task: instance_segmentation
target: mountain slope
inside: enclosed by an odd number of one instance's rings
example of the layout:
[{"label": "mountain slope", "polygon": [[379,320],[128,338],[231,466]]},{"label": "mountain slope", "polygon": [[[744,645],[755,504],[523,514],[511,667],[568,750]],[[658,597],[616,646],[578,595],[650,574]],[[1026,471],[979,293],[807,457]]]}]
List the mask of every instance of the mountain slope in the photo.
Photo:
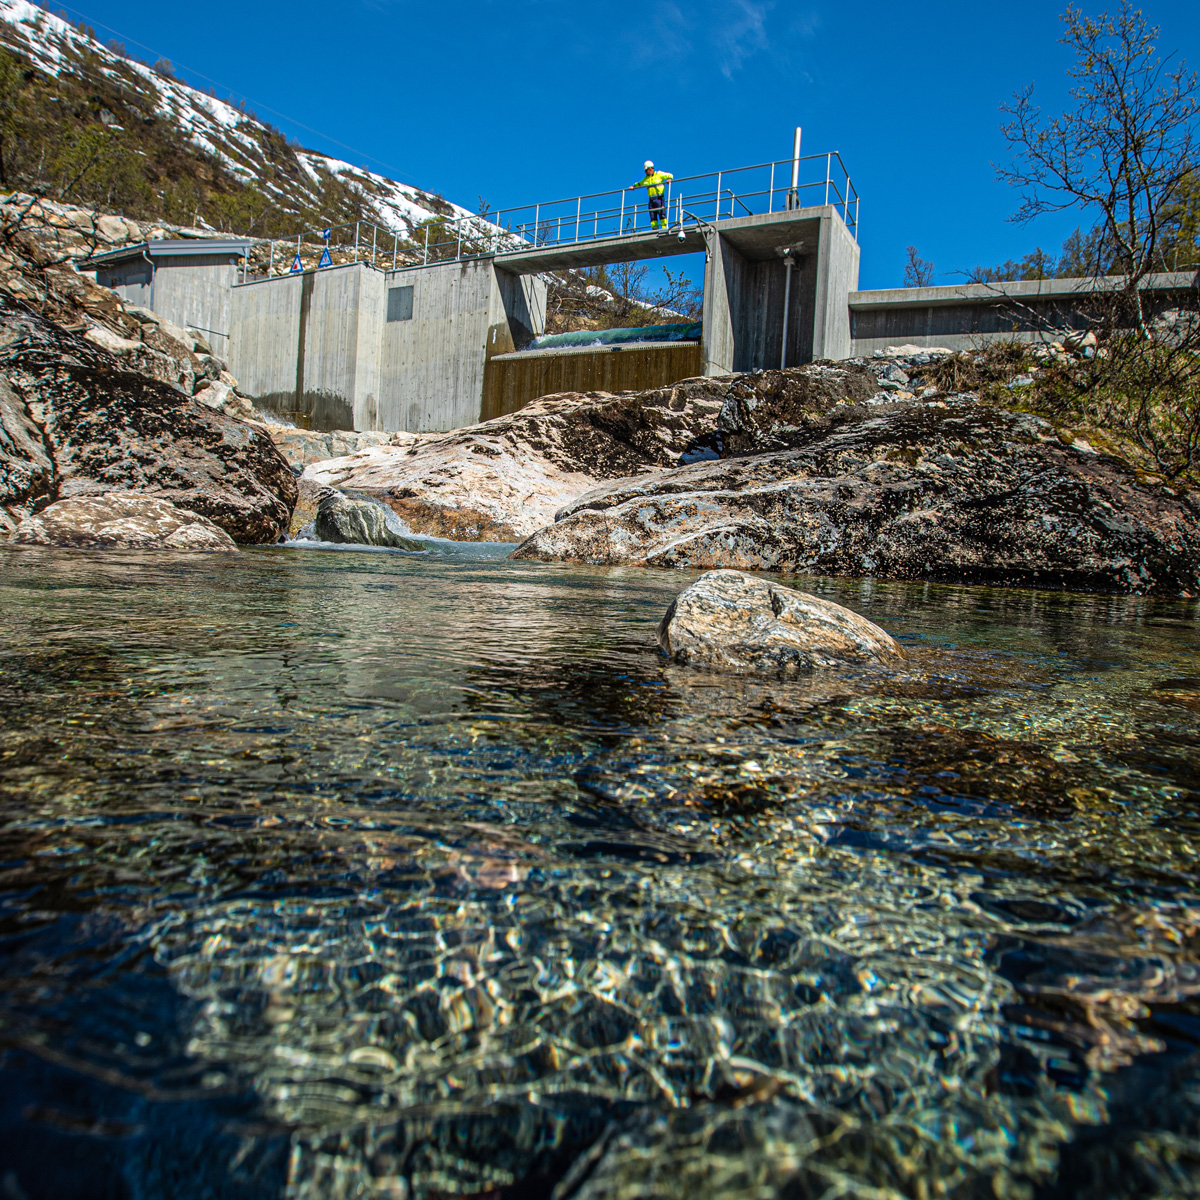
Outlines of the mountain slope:
[{"label": "mountain slope", "polygon": [[102,44],[91,32],[24,0],[0,0],[0,189],[29,191],[142,219],[210,227],[253,236],[287,236],[308,228],[364,219],[406,236],[425,220],[467,213],[434,194],[299,146],[252,114],[177,80],[164,62],[152,67],[129,57],[118,44]]}]

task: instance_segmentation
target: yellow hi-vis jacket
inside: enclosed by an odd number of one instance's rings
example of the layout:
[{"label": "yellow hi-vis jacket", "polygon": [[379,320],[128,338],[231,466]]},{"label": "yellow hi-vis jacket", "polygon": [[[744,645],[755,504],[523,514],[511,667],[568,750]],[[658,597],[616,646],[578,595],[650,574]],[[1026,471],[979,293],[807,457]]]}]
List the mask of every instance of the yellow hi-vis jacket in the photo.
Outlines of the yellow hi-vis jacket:
[{"label": "yellow hi-vis jacket", "polygon": [[631,186],[631,188],[646,187],[650,197],[663,196],[667,182],[673,180],[673,174],[661,171],[656,171],[652,174],[646,175]]}]

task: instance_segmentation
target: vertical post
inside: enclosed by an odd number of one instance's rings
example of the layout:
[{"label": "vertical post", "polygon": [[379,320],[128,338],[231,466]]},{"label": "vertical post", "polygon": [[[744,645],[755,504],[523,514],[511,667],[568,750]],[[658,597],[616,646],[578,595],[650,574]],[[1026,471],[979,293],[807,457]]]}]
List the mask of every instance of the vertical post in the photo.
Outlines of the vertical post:
[{"label": "vertical post", "polygon": [[577,197],[577,209],[575,225],[575,242],[578,243],[580,239],[580,229],[581,197]]},{"label": "vertical post", "polygon": [[425,230],[425,239],[423,265],[428,265],[429,226],[427,222]]},{"label": "vertical post", "polygon": [[373,232],[372,255],[372,266],[375,267],[376,265],[377,241],[378,227],[372,225]]},{"label": "vertical post", "polygon": [[456,251],[456,261],[461,260],[462,246],[462,217],[455,221],[457,238]]},{"label": "vertical post", "polygon": [[856,194],[855,203],[856,216],[854,230],[854,236],[857,243],[858,240],[859,216],[859,199]]},{"label": "vertical post", "polygon": [[829,202],[829,195],[831,176],[831,154],[827,154],[827,169],[825,185],[825,195],[824,204],[827,206]]},{"label": "vertical post", "polygon": [[535,248],[539,244],[540,232],[540,204],[535,205],[534,236],[533,240]]},{"label": "vertical post", "polygon": [[623,188],[621,192],[621,198],[619,222],[618,234],[624,233],[624,220],[625,198],[626,189]]},{"label": "vertical post", "polygon": [[719,221],[720,217],[721,180],[721,172],[718,171],[716,185],[716,200],[715,219]]},{"label": "vertical post", "polygon": [[273,277],[274,247],[274,242],[272,238],[270,245],[270,254],[269,261],[268,278]]},{"label": "vertical post", "polygon": [[794,135],[793,153],[791,179],[791,185],[788,196],[787,205],[789,211],[800,208],[798,190],[799,169],[802,127],[796,127]]},{"label": "vertical post", "polygon": [[843,220],[846,221],[848,216],[849,193],[850,187],[850,178],[847,172],[846,179],[846,188],[843,209]]},{"label": "vertical post", "polygon": [[775,163],[772,161],[770,174],[769,193],[769,201],[768,214],[773,213],[773,195],[774,187]]},{"label": "vertical post", "polygon": [[355,225],[354,242],[354,255],[353,260],[356,264],[358,260],[359,239],[360,223],[356,221]]},{"label": "vertical post", "polygon": [[398,233],[394,233],[394,244],[392,268],[393,272],[396,270],[398,250]]}]

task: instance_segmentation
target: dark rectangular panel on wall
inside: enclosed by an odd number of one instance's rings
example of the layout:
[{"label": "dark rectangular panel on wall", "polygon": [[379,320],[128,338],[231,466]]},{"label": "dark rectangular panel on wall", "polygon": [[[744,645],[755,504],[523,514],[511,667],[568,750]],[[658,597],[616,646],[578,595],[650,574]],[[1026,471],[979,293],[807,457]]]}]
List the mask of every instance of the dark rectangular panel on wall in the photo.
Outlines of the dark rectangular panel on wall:
[{"label": "dark rectangular panel on wall", "polygon": [[414,287],[410,285],[389,288],[387,294],[387,309],[386,320],[390,322],[411,320],[413,316],[413,303]]},{"label": "dark rectangular panel on wall", "polygon": [[641,391],[663,386],[702,374],[701,346],[695,341],[592,348],[562,352],[544,351],[493,356],[485,365],[481,421],[517,411],[537,398],[564,392],[617,391]]}]

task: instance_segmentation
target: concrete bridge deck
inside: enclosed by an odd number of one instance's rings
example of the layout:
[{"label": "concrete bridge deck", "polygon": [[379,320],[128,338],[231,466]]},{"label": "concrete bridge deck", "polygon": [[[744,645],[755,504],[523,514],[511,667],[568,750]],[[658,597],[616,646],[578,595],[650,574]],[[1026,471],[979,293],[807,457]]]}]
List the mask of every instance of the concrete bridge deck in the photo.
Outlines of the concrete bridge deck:
[{"label": "concrete bridge deck", "polygon": [[544,272],[649,260],[706,251],[713,235],[722,237],[750,262],[779,258],[786,249],[800,250],[806,246],[815,246],[821,216],[829,210],[819,206],[776,213],[728,218],[712,222],[695,223],[662,231],[649,231],[580,242],[497,252],[493,257],[497,267],[518,274],[538,274]]}]

